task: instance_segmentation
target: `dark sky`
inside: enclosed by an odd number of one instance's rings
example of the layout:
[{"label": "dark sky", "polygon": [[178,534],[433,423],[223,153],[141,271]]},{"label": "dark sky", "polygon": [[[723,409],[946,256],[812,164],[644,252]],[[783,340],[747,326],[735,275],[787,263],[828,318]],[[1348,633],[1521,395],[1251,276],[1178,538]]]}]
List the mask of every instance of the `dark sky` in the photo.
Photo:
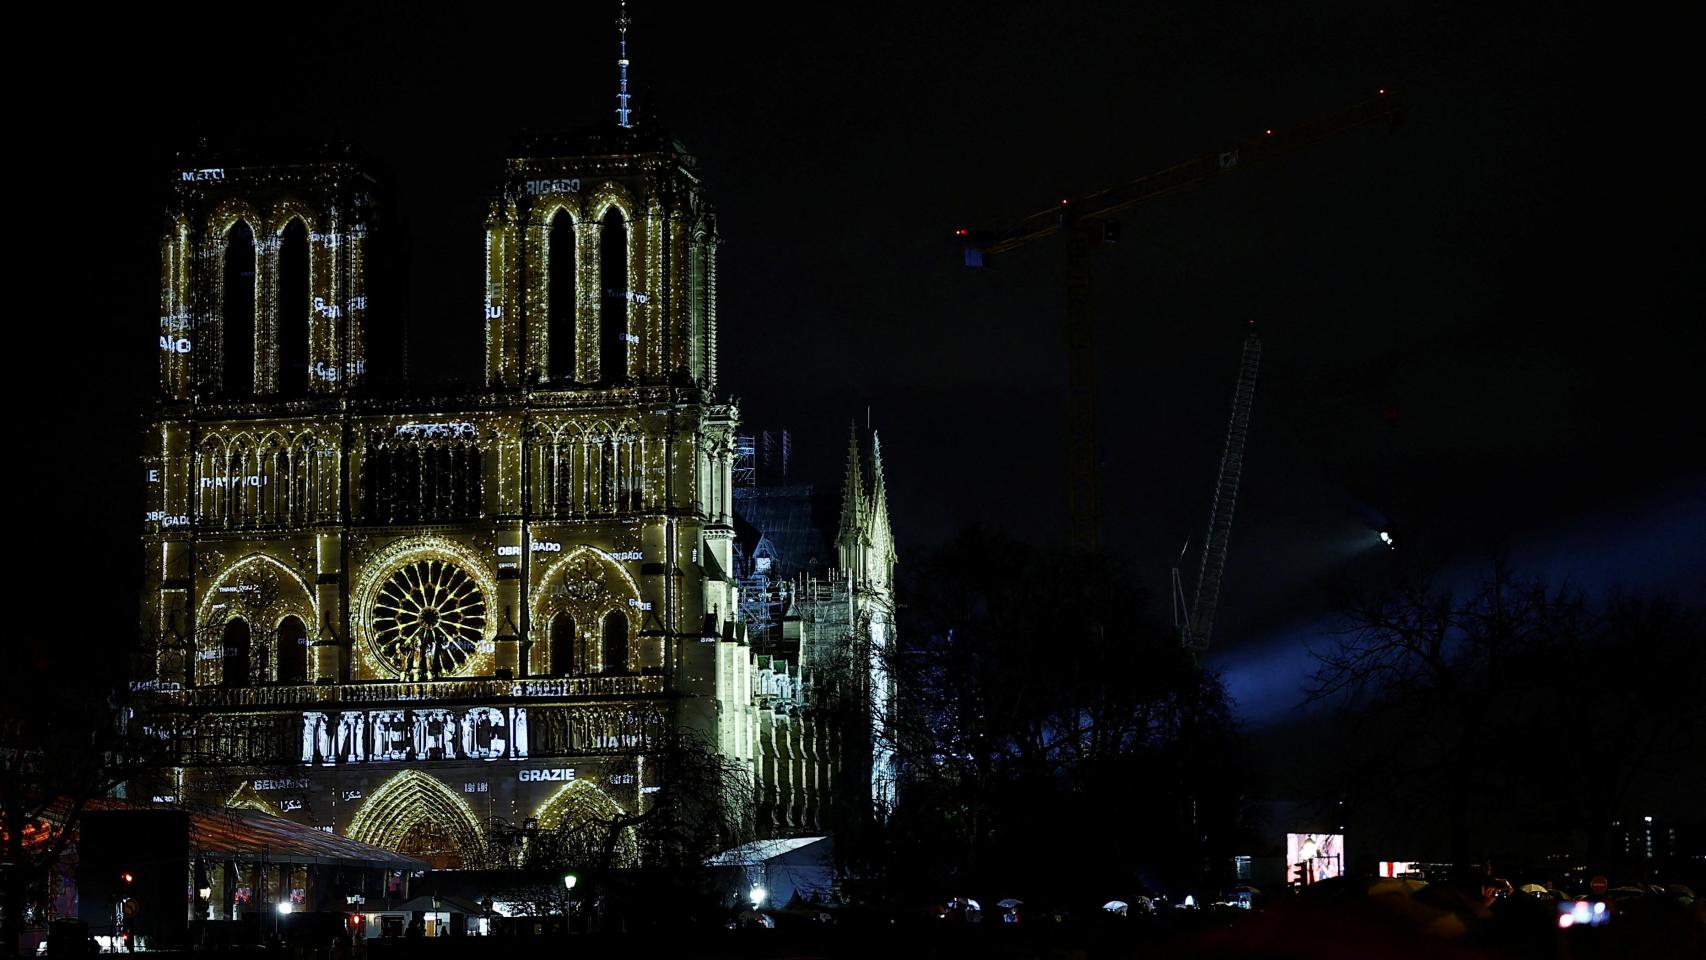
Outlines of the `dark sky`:
[{"label": "dark sky", "polygon": [[[950,230],[1001,223],[1081,194],[1394,89],[1411,105],[1402,127],[1364,130],[1125,216],[1123,242],[1097,256],[1102,487],[1109,541],[1164,600],[1168,566],[1188,536],[1200,544],[1244,327],[1258,320],[1266,349],[1216,645],[1228,657],[1297,646],[1321,611],[1320,583],[1345,565],[1386,562],[1373,536],[1383,523],[1463,569],[1493,546],[1594,584],[1643,579],[1686,590],[1706,581],[1706,463],[1698,428],[1702,360],[1697,82],[1683,24],[1568,3],[1326,3],[792,5],[785,16],[732,4],[634,5],[633,76],[667,126],[697,154],[720,213],[724,381],[752,425],[792,428],[803,473],[838,486],[848,420],[869,417],[882,434],[903,562],[979,520],[1043,543],[1064,537],[1064,365],[1058,247],[1040,243],[980,272],[962,269]],[[71,515],[75,576],[55,579],[53,609],[133,630],[138,512],[135,418],[155,368],[158,216],[172,152],[198,136],[352,138],[392,168],[411,249],[411,353],[417,377],[478,377],[483,206],[512,133],[600,121],[614,105],[614,33],[603,5],[328,8],[185,4],[81,17],[44,46],[20,129],[42,131],[44,169],[15,181],[49,240],[41,270],[66,292],[48,329],[87,373],[66,392],[76,440],[37,420],[62,467],[41,495]]]}]

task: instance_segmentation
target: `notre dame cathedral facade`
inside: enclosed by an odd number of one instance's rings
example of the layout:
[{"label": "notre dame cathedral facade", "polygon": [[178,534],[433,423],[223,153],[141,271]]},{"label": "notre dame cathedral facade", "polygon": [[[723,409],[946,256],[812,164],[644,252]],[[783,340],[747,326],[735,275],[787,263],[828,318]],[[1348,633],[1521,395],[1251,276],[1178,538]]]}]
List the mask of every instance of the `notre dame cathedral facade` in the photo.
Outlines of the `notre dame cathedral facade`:
[{"label": "notre dame cathedral facade", "polygon": [[[133,683],[158,728],[173,731],[178,801],[250,806],[451,867],[475,865],[492,821],[552,823],[644,809],[664,774],[647,757],[667,730],[687,731],[750,774],[759,836],[816,834],[888,795],[888,762],[874,731],[889,682],[879,654],[893,638],[892,545],[882,484],[850,479],[836,570],[794,591],[785,638],[758,656],[740,616],[730,488],[738,410],[718,393],[717,226],[690,155],[661,131],[614,126],[520,142],[490,200],[484,243],[485,312],[457,342],[483,345],[484,385],[474,389],[395,389],[399,338],[369,274],[385,236],[378,180],[347,150],[284,158],[205,155],[176,172],[162,240],[158,399],[145,420],[145,613],[150,669]],[[831,686],[868,706],[862,723],[826,722],[815,704]]]}]

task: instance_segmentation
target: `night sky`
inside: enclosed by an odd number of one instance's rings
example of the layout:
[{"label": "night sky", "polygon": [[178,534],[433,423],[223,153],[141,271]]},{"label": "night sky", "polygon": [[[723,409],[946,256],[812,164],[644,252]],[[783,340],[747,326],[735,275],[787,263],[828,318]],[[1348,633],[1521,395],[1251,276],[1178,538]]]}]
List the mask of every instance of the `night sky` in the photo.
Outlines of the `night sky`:
[{"label": "night sky", "polygon": [[[1349,565],[1392,562],[1374,536],[1383,524],[1465,575],[1492,549],[1595,588],[1622,581],[1699,595],[1706,580],[1706,444],[1701,444],[1701,203],[1693,142],[1698,106],[1683,25],[1575,4],[1331,3],[795,5],[786,17],[726,4],[634,5],[633,77],[665,125],[699,157],[726,238],[720,261],[723,379],[750,425],[793,430],[799,474],[838,488],[849,419],[881,431],[903,565],[975,521],[1045,544],[1065,538],[1064,354],[1058,245],[1042,242],[976,272],[962,268],[952,229],[999,225],[1077,195],[1395,90],[1410,106],[1402,126],[1364,129],[1124,216],[1122,243],[1097,252],[1102,493],[1109,542],[1165,602],[1168,568],[1187,538],[1201,544],[1244,327],[1254,319],[1266,344],[1215,647],[1249,713],[1279,715],[1295,698],[1283,677],[1324,612],[1321,584]],[[49,343],[25,383],[63,382],[52,417],[30,419],[56,466],[37,474],[42,543],[75,575],[50,578],[50,614],[128,642],[135,632],[141,499],[136,420],[156,369],[159,217],[173,153],[199,136],[351,138],[391,168],[408,241],[411,373],[420,380],[479,377],[483,208],[513,133],[602,121],[615,104],[613,4],[368,9],[183,4],[87,17],[50,41],[20,129],[41,131],[41,175],[15,181],[44,236]]]}]

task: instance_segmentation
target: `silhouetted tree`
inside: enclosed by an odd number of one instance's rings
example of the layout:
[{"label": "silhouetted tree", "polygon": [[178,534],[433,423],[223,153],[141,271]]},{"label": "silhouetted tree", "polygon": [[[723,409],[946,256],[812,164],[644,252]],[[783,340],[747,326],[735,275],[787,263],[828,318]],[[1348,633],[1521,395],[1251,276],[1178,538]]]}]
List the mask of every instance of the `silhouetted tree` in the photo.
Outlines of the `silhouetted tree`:
[{"label": "silhouetted tree", "polygon": [[1170,629],[1153,619],[1132,577],[1107,558],[1048,553],[984,531],[971,531],[914,566],[892,667],[900,692],[889,728],[902,764],[899,801],[878,852],[886,856],[890,891],[910,897],[963,895],[966,886],[1058,900],[1129,893],[1141,882],[1192,889],[1238,826],[1241,791],[1232,718],[1219,680],[1197,669]]},{"label": "silhouetted tree", "polygon": [[1319,666],[1309,695],[1339,708],[1347,768],[1356,771],[1342,783],[1361,802],[1409,819],[1415,832],[1442,823],[1452,857],[1462,865],[1482,861],[1495,845],[1509,851],[1520,834],[1546,834],[1552,845],[1569,833],[1601,837],[1643,777],[1699,777],[1701,724],[1706,721],[1706,670],[1698,612],[1625,593],[1595,604],[1575,589],[1516,575],[1497,562],[1469,593],[1454,592],[1428,573],[1409,572],[1394,583],[1357,595],[1343,606],[1344,625],[1330,646],[1316,652]]}]

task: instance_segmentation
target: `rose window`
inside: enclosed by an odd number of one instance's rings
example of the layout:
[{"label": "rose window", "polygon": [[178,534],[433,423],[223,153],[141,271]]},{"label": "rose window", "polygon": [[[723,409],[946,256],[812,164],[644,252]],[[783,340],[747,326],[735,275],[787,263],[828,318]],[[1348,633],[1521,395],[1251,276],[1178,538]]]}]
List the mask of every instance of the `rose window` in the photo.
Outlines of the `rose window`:
[{"label": "rose window", "polygon": [[456,565],[435,558],[409,562],[392,573],[379,588],[372,605],[371,623],[375,648],[391,666],[406,677],[415,678],[457,674],[478,649],[486,627],[486,601],[476,581]]}]

